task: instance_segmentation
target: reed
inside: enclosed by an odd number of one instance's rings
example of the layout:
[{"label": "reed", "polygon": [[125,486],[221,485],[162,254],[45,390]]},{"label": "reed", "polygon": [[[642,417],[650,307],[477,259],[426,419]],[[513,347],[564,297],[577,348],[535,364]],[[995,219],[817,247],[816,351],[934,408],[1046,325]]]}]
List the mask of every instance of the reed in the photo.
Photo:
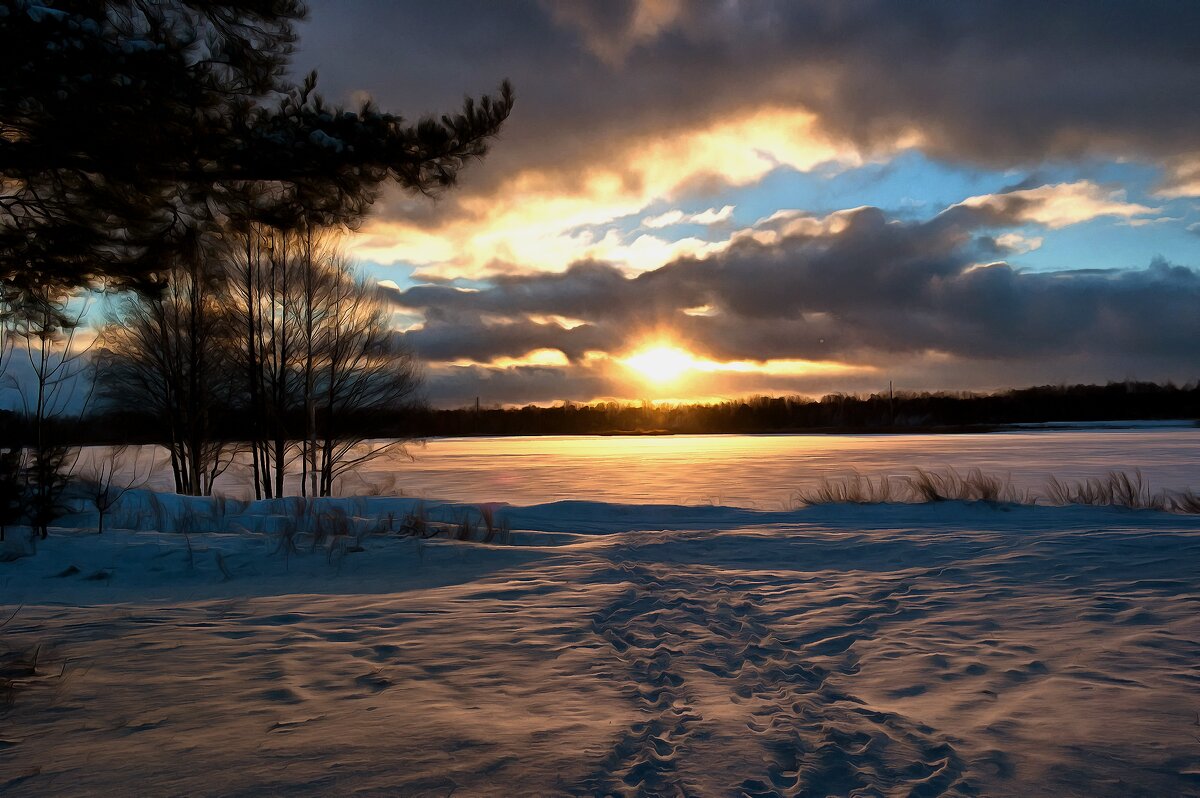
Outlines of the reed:
[{"label": "reed", "polygon": [[1121,471],[1111,471],[1105,476],[1072,483],[1067,483],[1053,476],[1047,480],[1046,497],[1050,503],[1060,505],[1076,504],[1083,505],[1123,507],[1129,509],[1142,509],[1178,511],[1179,501],[1165,492],[1153,493],[1139,470],[1135,469],[1132,474]]},{"label": "reed", "polygon": [[1139,470],[1109,472],[1105,476],[1070,482],[1051,475],[1042,492],[1014,487],[1009,476],[990,475],[975,467],[963,474],[952,468],[929,470],[917,468],[912,474],[899,478],[883,476],[873,480],[856,472],[839,479],[823,479],[818,487],[795,494],[796,503],[804,505],[816,505],[842,503],[871,504],[892,502],[921,503],[960,501],[1011,504],[1033,506],[1043,500],[1052,505],[1078,505],[1105,506],[1195,514],[1200,514],[1200,495],[1190,490],[1181,492],[1153,491]]},{"label": "reed", "polygon": [[1189,514],[1200,514],[1200,495],[1189,490],[1175,493],[1170,496],[1171,504],[1171,508],[1173,512]]},{"label": "reed", "polygon": [[861,504],[887,503],[901,500],[891,477],[884,475],[875,480],[864,476],[856,471],[845,477],[836,479],[823,479],[818,487],[809,491],[800,491],[795,498],[799,504],[814,505],[844,503]]}]

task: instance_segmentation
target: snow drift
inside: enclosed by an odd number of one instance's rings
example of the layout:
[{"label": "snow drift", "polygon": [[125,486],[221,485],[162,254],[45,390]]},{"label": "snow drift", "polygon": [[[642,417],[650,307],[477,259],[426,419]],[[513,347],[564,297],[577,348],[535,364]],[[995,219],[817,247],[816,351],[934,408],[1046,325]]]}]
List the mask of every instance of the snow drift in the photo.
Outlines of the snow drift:
[{"label": "snow drift", "polygon": [[[497,510],[513,531],[509,545],[402,536],[383,522],[415,512],[416,501],[400,499],[336,500],[358,545],[342,548],[307,531],[280,546],[295,509],[284,502],[235,505],[136,494],[112,518],[112,533],[58,531],[33,556],[0,565],[4,643],[15,657],[37,649],[38,671],[13,691],[0,734],[0,790],[10,795],[125,793],[156,794],[641,795],[1182,795],[1200,792],[1195,693],[1200,680],[1200,518],[1145,511],[973,504],[826,506],[787,511],[568,502]],[[427,502],[424,512],[449,524],[473,508]],[[158,512],[167,531],[132,532]]]}]

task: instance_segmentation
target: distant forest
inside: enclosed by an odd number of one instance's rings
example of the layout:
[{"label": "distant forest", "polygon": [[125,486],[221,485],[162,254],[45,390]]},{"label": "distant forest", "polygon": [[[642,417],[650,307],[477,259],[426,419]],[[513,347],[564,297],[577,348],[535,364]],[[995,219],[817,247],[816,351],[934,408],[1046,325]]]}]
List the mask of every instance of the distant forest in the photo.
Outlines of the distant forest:
[{"label": "distant forest", "polygon": [[[662,404],[651,406],[612,402],[589,404],[566,403],[551,407],[433,409],[418,407],[372,411],[343,421],[360,436],[416,438],[449,436],[512,435],[818,432],[938,432],[977,431],[1001,425],[1020,423],[1137,420],[1200,420],[1200,383],[1181,386],[1139,382],[1120,382],[1103,385],[1041,386],[987,394],[960,392],[885,393],[866,396],[831,394],[815,400],[801,397],[758,397],[707,404]],[[151,443],[162,440],[161,424],[148,412],[122,411],[90,416],[63,430],[64,436],[79,444]],[[229,441],[250,439],[244,414],[214,412],[213,433]],[[17,419],[0,412],[0,429]]]}]

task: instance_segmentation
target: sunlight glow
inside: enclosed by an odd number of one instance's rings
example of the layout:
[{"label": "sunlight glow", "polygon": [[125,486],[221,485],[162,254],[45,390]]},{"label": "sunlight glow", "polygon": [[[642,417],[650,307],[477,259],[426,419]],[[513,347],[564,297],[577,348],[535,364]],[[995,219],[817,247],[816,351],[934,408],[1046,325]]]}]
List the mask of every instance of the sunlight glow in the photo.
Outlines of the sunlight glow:
[{"label": "sunlight glow", "polygon": [[449,365],[460,367],[480,366],[490,368],[503,369],[535,366],[546,367],[565,367],[569,365],[569,360],[560,350],[548,348],[534,349],[520,357],[512,357],[504,356],[495,358],[487,362],[483,362],[467,359],[452,360]]},{"label": "sunlight glow", "polygon": [[661,383],[672,382],[694,367],[695,360],[691,354],[677,347],[666,345],[659,345],[641,350],[624,360],[625,364],[639,373],[652,382]]},{"label": "sunlight glow", "polygon": [[797,359],[772,359],[764,361],[739,360],[735,361],[718,361],[697,356],[671,343],[656,343],[642,348],[619,361],[639,374],[647,381],[661,386],[675,382],[689,372],[709,374],[758,374],[772,376],[808,376],[820,374],[830,375],[876,371],[875,367],[828,361],[816,361]]},{"label": "sunlight glow", "polygon": [[[641,215],[657,203],[673,203],[700,181],[706,185],[736,187],[751,186],[782,167],[801,172],[850,169],[920,144],[920,136],[910,131],[866,149],[823,129],[815,113],[790,106],[761,107],[708,124],[689,127],[668,134],[653,132],[612,141],[603,160],[555,168],[528,168],[517,171],[488,192],[464,192],[454,199],[461,212],[434,228],[399,213],[373,218],[350,242],[355,255],[382,264],[401,262],[419,267],[418,276],[479,279],[511,272],[561,272],[574,262],[587,259],[609,262],[630,273],[651,271],[680,257],[702,258],[727,249],[731,242],[727,230],[679,237],[679,231],[664,231],[662,236],[623,230],[613,222]],[[668,214],[668,220],[703,225],[732,220],[733,206],[724,206],[693,214]]]}]

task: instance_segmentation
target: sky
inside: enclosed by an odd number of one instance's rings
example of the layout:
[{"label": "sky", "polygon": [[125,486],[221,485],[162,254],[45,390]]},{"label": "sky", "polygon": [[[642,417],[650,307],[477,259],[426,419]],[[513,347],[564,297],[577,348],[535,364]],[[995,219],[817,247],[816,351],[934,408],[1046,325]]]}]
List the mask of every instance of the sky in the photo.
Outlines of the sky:
[{"label": "sky", "polygon": [[353,255],[386,289],[404,338],[425,363],[428,399],[438,406],[548,404],[569,400],[710,400],[743,396],[901,390],[990,390],[1031,385],[1135,379],[1186,382],[1200,378],[1200,58],[1200,6],[1168,2],[767,2],[656,0],[421,2],[312,0],[295,59],[297,72],[315,68],[327,99],[352,105],[368,97],[409,119],[446,112],[510,79],[518,101],[487,158],[468,167],[456,188],[435,200],[390,189],[347,243]]}]

